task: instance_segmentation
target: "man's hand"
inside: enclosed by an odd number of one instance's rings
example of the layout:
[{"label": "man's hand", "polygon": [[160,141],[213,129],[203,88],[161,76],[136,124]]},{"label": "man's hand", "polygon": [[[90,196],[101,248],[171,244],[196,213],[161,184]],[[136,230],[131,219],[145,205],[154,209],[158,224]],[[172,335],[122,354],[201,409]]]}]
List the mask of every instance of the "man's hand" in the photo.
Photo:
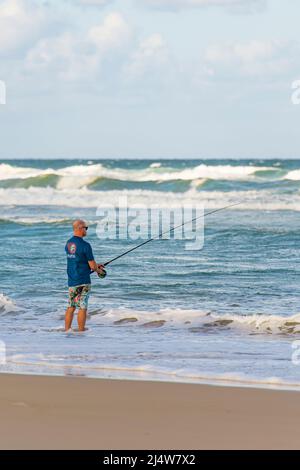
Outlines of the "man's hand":
[{"label": "man's hand", "polygon": [[89,265],[91,270],[95,272],[100,273],[105,269],[104,265],[100,264],[98,264],[94,261],[89,261]]},{"label": "man's hand", "polygon": [[98,268],[97,271],[98,277],[102,278],[106,277],[106,273],[107,274],[105,270],[105,266],[101,264],[98,264],[97,267]]}]

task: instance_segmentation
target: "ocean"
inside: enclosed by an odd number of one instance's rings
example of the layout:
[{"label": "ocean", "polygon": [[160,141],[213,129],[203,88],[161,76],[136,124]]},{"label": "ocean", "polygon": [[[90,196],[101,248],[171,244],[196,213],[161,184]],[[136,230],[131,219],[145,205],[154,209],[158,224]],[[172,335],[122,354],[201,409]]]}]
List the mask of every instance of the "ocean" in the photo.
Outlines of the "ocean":
[{"label": "ocean", "polygon": [[[300,202],[300,160],[121,160],[0,160],[0,216],[1,238],[0,299],[1,332],[0,337],[0,372],[116,378],[288,388],[300,388],[300,294],[299,290]],[[183,239],[157,239],[111,264],[106,279],[94,277],[86,333],[64,333],[63,328],[64,313],[67,303],[67,288],[65,244],[72,233],[71,224],[75,218],[84,218],[89,224],[87,241],[91,242],[97,262],[105,262],[143,241],[123,237],[99,238],[97,228],[101,222],[100,212],[119,204],[125,197],[130,208],[170,208],[174,210],[202,205],[207,212],[240,202],[238,206],[212,214],[204,219],[204,247],[200,250],[187,250]],[[126,227],[118,226],[118,233],[124,233]],[[107,223],[113,229],[113,219]]]}]

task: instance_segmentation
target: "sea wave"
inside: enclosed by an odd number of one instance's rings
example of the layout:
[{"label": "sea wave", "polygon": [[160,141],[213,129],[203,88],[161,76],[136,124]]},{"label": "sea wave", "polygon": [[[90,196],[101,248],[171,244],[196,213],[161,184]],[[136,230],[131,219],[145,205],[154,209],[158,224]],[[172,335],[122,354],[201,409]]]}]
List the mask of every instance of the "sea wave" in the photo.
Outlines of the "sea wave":
[{"label": "sea wave", "polygon": [[295,193],[292,198],[289,193],[283,194],[268,190],[230,191],[226,192],[220,191],[204,191],[199,192],[196,188],[192,188],[185,192],[180,193],[144,190],[137,189],[133,190],[96,191],[85,188],[80,190],[74,189],[59,190],[51,188],[36,188],[32,187],[27,189],[21,188],[8,189],[0,188],[0,206],[54,206],[70,208],[104,208],[124,206],[124,200],[131,207],[145,207],[158,208],[167,207],[171,209],[181,207],[203,207],[207,209],[216,209],[239,202],[241,205],[231,208],[235,210],[278,211],[283,210],[300,211],[300,193]]},{"label": "sea wave", "polygon": [[105,361],[85,364],[86,356],[82,357],[82,363],[79,362],[81,358],[77,355],[77,359],[75,364],[71,362],[69,357],[58,355],[46,355],[41,353],[28,355],[20,354],[15,354],[7,357],[5,371],[13,373],[33,373],[39,375],[65,375],[67,370],[68,375],[83,375],[87,377],[101,378],[136,379],[150,379],[153,381],[167,381],[187,383],[197,383],[228,386],[237,386],[261,388],[268,388],[290,390],[299,390],[300,386],[300,381],[294,380],[285,380],[279,377],[273,376],[259,377],[246,375],[241,373],[216,373],[189,368],[169,368],[156,365],[148,364],[139,365],[111,363]]},{"label": "sea wave", "polygon": [[296,181],[300,181],[300,170],[296,169],[298,170],[294,170],[289,172],[285,175],[285,179],[288,180]]},{"label": "sea wave", "polygon": [[249,334],[253,333],[283,335],[300,334],[300,313],[288,317],[286,316],[259,314],[240,315],[236,314],[220,314],[209,312],[194,310],[172,309],[163,309],[155,312],[120,309],[112,309],[105,312],[99,312],[99,316],[96,311],[92,312],[92,318],[94,322],[100,318],[116,326],[133,326],[147,328],[156,328],[174,326],[187,328],[192,333],[198,334],[207,332],[209,330],[217,330],[232,329]]},{"label": "sea wave", "polygon": [[0,219],[0,225],[3,224],[12,224],[23,225],[27,226],[42,224],[40,225],[47,224],[54,224],[52,225],[59,224],[70,224],[75,220],[71,218],[50,216],[44,216],[36,215],[38,216],[26,217],[19,216],[15,217],[5,217]]},{"label": "sea wave", "polygon": [[9,313],[16,312],[19,310],[18,306],[8,297],[6,296],[2,293],[0,293],[0,314],[5,314]]},{"label": "sea wave", "polygon": [[179,169],[172,167],[165,167],[160,164],[153,164],[146,168],[140,169],[109,168],[100,163],[89,165],[75,165],[63,167],[59,169],[48,168],[44,169],[14,166],[3,162],[0,166],[0,182],[7,187],[51,186],[60,189],[80,188],[91,185],[102,179],[134,183],[144,183],[148,182],[157,183],[176,181],[187,181],[191,182],[197,180],[204,181],[208,179],[213,180],[243,181],[256,178],[282,174],[282,171],[275,167],[262,167],[253,165],[212,165],[202,164],[189,168]]}]

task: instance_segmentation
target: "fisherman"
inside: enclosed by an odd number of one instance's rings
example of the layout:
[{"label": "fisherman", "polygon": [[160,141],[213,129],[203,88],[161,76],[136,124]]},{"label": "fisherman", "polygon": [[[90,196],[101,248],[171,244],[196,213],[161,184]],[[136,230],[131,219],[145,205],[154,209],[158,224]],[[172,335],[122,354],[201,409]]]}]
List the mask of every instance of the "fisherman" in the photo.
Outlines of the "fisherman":
[{"label": "fisherman", "polygon": [[[166,232],[162,232],[155,237],[149,239],[108,261],[103,265],[95,262],[90,244],[83,240],[87,233],[88,228],[83,220],[76,220],[73,224],[74,235],[67,243],[65,249],[68,258],[69,300],[69,306],[66,312],[65,321],[65,328],[67,332],[71,327],[74,313],[77,307],[79,308],[78,317],[78,323],[79,331],[84,331],[85,327],[88,301],[91,285],[90,274],[94,271],[102,278],[106,276],[105,267],[120,258],[154,240],[159,238],[166,233],[171,233],[176,229],[184,226],[187,222],[172,228]],[[241,202],[240,202],[208,212],[203,215],[194,218],[188,222],[188,224],[198,219],[241,204]]]},{"label": "fisherman", "polygon": [[68,240],[66,244],[65,249],[67,256],[67,268],[69,292],[69,301],[65,316],[65,332],[71,329],[74,313],[77,307],[79,309],[77,318],[79,331],[84,331],[86,322],[89,296],[91,288],[91,280],[90,275],[94,270],[101,278],[105,273],[104,266],[95,262],[91,245],[82,239],[87,235],[88,225],[82,220],[75,220],[73,223],[73,237]]}]

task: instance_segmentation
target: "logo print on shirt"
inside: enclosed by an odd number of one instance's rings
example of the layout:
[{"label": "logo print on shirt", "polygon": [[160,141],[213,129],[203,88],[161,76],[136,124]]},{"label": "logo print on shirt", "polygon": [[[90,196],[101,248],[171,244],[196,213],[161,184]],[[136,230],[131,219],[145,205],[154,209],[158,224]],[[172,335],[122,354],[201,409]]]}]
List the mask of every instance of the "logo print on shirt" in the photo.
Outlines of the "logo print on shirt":
[{"label": "logo print on shirt", "polygon": [[70,254],[75,254],[76,252],[76,250],[77,248],[75,243],[69,243],[68,246],[68,250]]}]

